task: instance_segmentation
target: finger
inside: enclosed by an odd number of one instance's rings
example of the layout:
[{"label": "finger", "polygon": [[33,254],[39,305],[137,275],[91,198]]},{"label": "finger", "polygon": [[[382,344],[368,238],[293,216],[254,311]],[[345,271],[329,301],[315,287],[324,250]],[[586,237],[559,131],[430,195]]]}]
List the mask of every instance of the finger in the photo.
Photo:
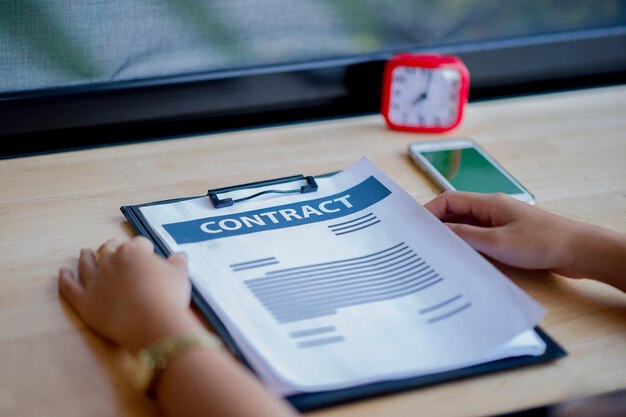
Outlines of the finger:
[{"label": "finger", "polygon": [[84,297],[85,297],[83,288],[77,282],[72,271],[62,268],[59,272],[59,290],[64,299],[82,316],[84,305]]},{"label": "finger", "polygon": [[186,278],[188,274],[188,259],[186,253],[182,252],[178,252],[173,254],[172,254],[167,258],[167,262],[174,267],[179,271],[184,274]]},{"label": "finger", "polygon": [[489,225],[493,225],[492,213],[494,209],[495,200],[493,195],[476,193],[447,191],[424,205],[425,208],[442,221],[446,221],[461,218],[467,216],[473,217],[482,224]]},{"label": "finger", "polygon": [[117,249],[120,245],[120,241],[119,240],[115,238],[112,238],[108,240],[100,246],[100,249],[105,248]]},{"label": "finger", "polygon": [[458,236],[475,249],[480,252],[489,256],[496,258],[496,255],[499,251],[498,243],[499,241],[499,230],[496,228],[488,228],[466,224],[446,223],[447,226]]},{"label": "finger", "polygon": [[148,239],[142,236],[139,236],[135,237],[130,241],[132,245],[141,250],[147,252],[152,252],[154,251],[154,247],[153,242]]},{"label": "finger", "polygon": [[92,278],[96,276],[98,268],[95,253],[90,249],[81,249],[78,265],[79,281],[83,286],[87,285]]},{"label": "finger", "polygon": [[117,250],[120,245],[120,243],[117,239],[113,238],[108,240],[103,244],[99,248],[95,255],[96,263],[99,264],[103,262],[107,258],[114,254]]}]

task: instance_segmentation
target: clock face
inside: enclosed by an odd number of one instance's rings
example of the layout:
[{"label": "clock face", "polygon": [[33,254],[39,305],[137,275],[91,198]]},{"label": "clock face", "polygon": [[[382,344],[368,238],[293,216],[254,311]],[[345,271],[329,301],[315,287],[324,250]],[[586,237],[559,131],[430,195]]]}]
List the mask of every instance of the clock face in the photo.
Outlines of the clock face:
[{"label": "clock face", "polygon": [[459,106],[461,82],[461,74],[455,68],[419,68],[407,66],[397,66],[391,74],[391,80],[388,115],[390,121],[397,125],[410,127],[443,128],[455,125],[459,117]]}]

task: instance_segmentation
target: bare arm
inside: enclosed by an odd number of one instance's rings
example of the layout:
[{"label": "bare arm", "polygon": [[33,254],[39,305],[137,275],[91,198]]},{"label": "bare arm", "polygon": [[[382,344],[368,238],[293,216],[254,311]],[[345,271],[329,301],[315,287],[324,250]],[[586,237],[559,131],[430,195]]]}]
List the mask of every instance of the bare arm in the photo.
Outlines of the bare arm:
[{"label": "bare arm", "polygon": [[626,235],[617,232],[565,218],[528,205],[501,194],[480,194],[460,192],[445,192],[425,205],[428,210],[445,223],[460,237],[477,250],[501,262],[517,267],[529,269],[545,269],[573,278],[592,278],[606,283],[626,292]]},{"label": "bare arm", "polygon": [[[79,259],[78,281],[71,270],[61,269],[59,275],[60,293],[94,331],[134,353],[158,341],[171,337],[196,334],[206,331],[189,310],[191,290],[187,277],[186,256],[175,254],[164,260],[154,254],[151,242],[143,238],[136,238],[122,245],[111,240],[105,244],[110,252],[104,255],[98,264],[93,250],[82,250]],[[294,416],[295,412],[284,402],[269,395],[254,376],[223,351],[197,348],[185,351],[173,359],[157,381],[157,402],[166,414],[186,417],[205,416],[270,416],[274,417]]]},{"label": "bare arm", "polygon": [[581,224],[578,232],[570,244],[572,256],[573,273],[571,277],[588,277],[604,282],[626,292],[626,236],[615,231],[586,224]]}]

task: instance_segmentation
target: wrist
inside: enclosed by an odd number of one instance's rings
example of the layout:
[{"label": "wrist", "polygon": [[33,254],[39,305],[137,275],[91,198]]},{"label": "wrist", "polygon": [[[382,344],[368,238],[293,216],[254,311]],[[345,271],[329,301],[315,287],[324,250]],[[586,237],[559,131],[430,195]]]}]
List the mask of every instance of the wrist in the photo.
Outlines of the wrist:
[{"label": "wrist", "polygon": [[626,236],[612,230],[581,223],[574,237],[574,242],[570,251],[572,260],[570,276],[576,278],[591,278],[605,283],[626,291],[626,283],[622,280],[623,269],[626,265]]},{"label": "wrist", "polygon": [[136,354],[143,349],[157,342],[162,340],[179,336],[193,334],[202,332],[207,330],[193,315],[189,309],[163,314],[153,314],[131,326],[125,332],[125,336],[121,343],[122,347],[128,350],[133,354]]},{"label": "wrist", "polygon": [[220,350],[223,346],[221,340],[210,332],[205,331],[195,334],[179,335],[162,339],[148,346],[140,351],[138,355],[138,361],[141,366],[141,370],[137,374],[135,386],[146,393],[152,398],[156,397],[158,381],[163,373],[170,367],[170,363],[179,357],[187,354],[187,352],[200,348],[211,350]]},{"label": "wrist", "polygon": [[556,272],[565,276],[573,278],[580,278],[585,276],[588,262],[586,258],[589,248],[586,247],[589,243],[588,231],[585,224],[572,220],[568,220],[561,229],[565,236],[558,249],[561,255]]},{"label": "wrist", "polygon": [[597,227],[593,227],[593,231],[589,233],[590,237],[589,250],[587,254],[588,263],[584,276],[595,279],[615,287],[626,292],[626,283],[624,279],[624,269],[626,266],[626,236],[613,230]]}]

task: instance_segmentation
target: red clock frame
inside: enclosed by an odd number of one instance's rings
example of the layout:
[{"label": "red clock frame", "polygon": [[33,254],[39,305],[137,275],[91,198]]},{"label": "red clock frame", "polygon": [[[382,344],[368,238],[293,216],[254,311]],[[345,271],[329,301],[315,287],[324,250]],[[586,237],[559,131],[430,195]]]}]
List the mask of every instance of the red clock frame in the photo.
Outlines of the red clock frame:
[{"label": "red clock frame", "polygon": [[[391,58],[385,65],[383,83],[381,112],[384,117],[386,122],[389,127],[396,130],[425,133],[440,133],[449,131],[457,127],[462,120],[465,106],[468,100],[469,90],[469,72],[463,62],[457,57],[449,55],[427,54],[399,53]],[[461,76],[458,100],[458,105],[457,118],[453,124],[443,127],[413,126],[399,125],[391,121],[389,115],[389,108],[392,91],[392,75],[395,68],[401,66],[405,66],[417,68],[433,69],[440,68],[453,68],[459,71]]]}]

